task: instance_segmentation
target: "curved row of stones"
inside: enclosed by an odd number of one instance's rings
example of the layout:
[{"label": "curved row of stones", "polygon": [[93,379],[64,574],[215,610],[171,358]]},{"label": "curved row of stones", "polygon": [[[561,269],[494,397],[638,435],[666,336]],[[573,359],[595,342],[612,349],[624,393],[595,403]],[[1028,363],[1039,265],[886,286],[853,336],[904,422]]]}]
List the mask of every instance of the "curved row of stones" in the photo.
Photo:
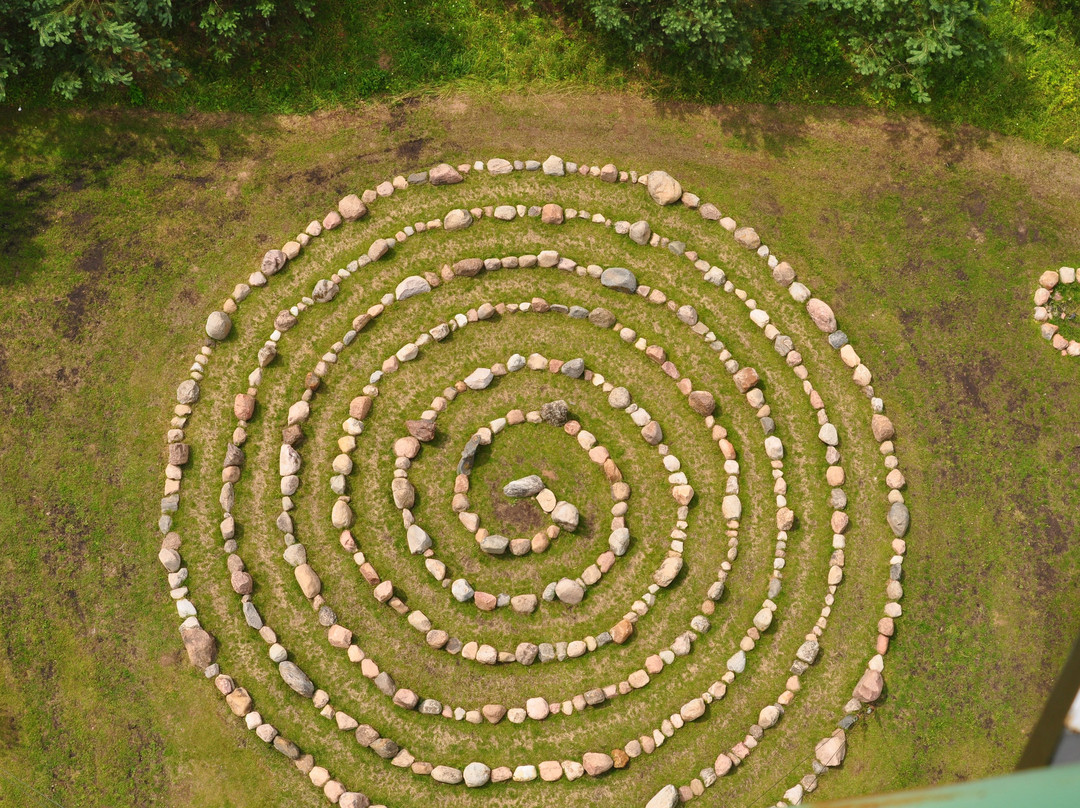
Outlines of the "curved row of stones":
[{"label": "curved row of stones", "polygon": [[[222,327],[221,323],[224,318],[227,323],[227,317],[228,311],[214,314],[208,322],[208,332],[215,336],[225,336],[221,333]],[[201,376],[202,369],[205,364],[206,360],[209,356],[209,350],[205,349],[200,356],[200,360],[196,362],[196,367],[192,367],[193,381],[197,381]],[[190,411],[182,411],[185,405],[181,405],[180,409],[177,413],[177,419],[181,420],[186,418]],[[192,397],[193,392],[191,385],[187,385],[185,391],[181,394],[183,398],[187,398]],[[178,474],[174,471],[171,477],[171,482],[178,482]],[[327,217],[331,225],[334,224],[334,218],[332,214],[331,216]],[[175,425],[177,430],[182,429],[183,423]],[[177,571],[170,574],[180,577],[181,573]],[[348,208],[347,199],[343,203],[343,208]],[[165,523],[166,519],[163,519],[163,531],[167,526]],[[174,543],[176,539],[169,541],[167,536],[167,543]],[[177,450],[175,454],[179,455],[182,450]],[[706,206],[702,206],[704,216]],[[167,499],[170,495],[170,492],[167,491]],[[181,465],[179,464],[172,464],[175,466]],[[175,547],[171,549],[175,552]],[[658,795],[659,799],[663,795]],[[170,455],[174,454],[171,450]],[[227,325],[225,328],[227,334]],[[171,579],[170,583],[174,583]],[[226,314],[226,317],[221,316]],[[178,488],[178,485],[173,487]],[[310,230],[315,228],[308,228]],[[176,493],[174,490],[172,493]],[[165,548],[167,550],[171,548]],[[171,563],[169,566],[173,566]]]},{"label": "curved row of stones", "polygon": [[1039,279],[1039,287],[1035,293],[1033,319],[1040,324],[1040,332],[1042,337],[1051,343],[1052,347],[1060,352],[1062,356],[1080,356],[1080,341],[1067,339],[1059,332],[1060,326],[1052,321],[1061,318],[1063,313],[1060,308],[1061,294],[1057,287],[1061,285],[1077,284],[1077,273],[1075,268],[1062,266],[1058,271],[1050,270],[1043,272]]}]

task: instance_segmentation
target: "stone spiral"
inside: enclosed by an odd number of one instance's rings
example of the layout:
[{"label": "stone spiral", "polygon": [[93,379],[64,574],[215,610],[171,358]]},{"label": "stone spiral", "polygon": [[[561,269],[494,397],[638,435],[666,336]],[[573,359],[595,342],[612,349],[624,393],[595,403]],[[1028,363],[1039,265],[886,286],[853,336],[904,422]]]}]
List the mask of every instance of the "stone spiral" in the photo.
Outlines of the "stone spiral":
[{"label": "stone spiral", "polygon": [[[845,757],[848,731],[884,692],[884,663],[900,608],[908,515],[891,422],[864,363],[828,307],[758,237],[666,174],[576,164],[551,158],[438,166],[348,197],[262,261],[205,322],[206,341],[179,387],[168,434],[160,550],[190,661],[214,682],[232,712],[336,805],[416,805],[441,787],[449,800],[557,805],[589,783],[607,804],[676,805],[717,787],[797,805]],[[841,615],[844,635],[828,631],[834,611]],[[568,791],[545,783],[582,780]]]}]

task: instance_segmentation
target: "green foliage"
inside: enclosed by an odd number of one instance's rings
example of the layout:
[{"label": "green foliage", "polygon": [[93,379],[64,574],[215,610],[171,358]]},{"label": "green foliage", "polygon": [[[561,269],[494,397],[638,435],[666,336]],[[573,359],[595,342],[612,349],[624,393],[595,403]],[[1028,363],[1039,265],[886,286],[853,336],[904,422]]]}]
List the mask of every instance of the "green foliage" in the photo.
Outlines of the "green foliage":
[{"label": "green foliage", "polygon": [[785,18],[802,13],[807,0],[767,0],[763,2],[744,2],[724,0],[629,0],[585,0],[585,7],[597,28],[622,40],[636,53],[652,57],[658,61],[670,56],[687,61],[692,68],[708,72],[716,69],[745,70],[750,64],[754,38]]},{"label": "green foliage", "polygon": [[986,57],[988,48],[984,22],[987,0],[825,0],[813,0],[813,6],[827,16],[837,34],[846,42],[846,53],[851,64],[861,75],[871,77],[877,85],[893,90],[906,87],[919,103],[929,103],[935,74],[940,74],[963,57],[967,66],[979,66]]},{"label": "green foliage", "polygon": [[[205,49],[215,60],[227,61],[240,50],[263,42],[271,19],[285,6],[295,15],[311,17],[314,0],[213,0],[179,4],[175,10],[170,0],[0,0],[0,17],[5,23],[0,29],[0,102],[6,98],[8,83],[26,66],[51,79],[51,91],[69,100],[84,90],[96,91],[111,86],[130,86],[137,76],[152,76],[168,86],[180,83],[185,77],[184,65],[176,55],[181,51]],[[188,32],[197,32],[194,44],[184,40]]]},{"label": "green foliage", "polygon": [[906,88],[917,101],[928,102],[935,75],[963,59],[966,66],[978,63],[987,51],[984,22],[987,0],[769,0],[765,2],[739,2],[735,0],[662,0],[658,2],[638,2],[634,0],[586,0],[585,7],[597,28],[618,37],[635,52],[651,57],[654,63],[661,63],[669,56],[675,56],[692,71],[713,75],[719,70],[741,72],[749,69],[757,42],[768,46],[773,29],[790,25],[805,16],[813,26],[818,42],[839,41],[849,64],[861,75],[869,77],[875,86],[891,90]]}]

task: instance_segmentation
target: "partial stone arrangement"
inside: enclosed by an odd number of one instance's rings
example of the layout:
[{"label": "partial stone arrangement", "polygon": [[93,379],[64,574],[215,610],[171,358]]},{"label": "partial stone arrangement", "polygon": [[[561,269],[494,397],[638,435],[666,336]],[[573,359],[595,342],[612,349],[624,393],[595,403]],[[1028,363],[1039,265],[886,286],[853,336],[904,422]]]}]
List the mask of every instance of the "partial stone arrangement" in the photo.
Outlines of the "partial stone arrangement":
[{"label": "partial stone arrangement", "polygon": [[1075,268],[1062,266],[1058,271],[1050,270],[1043,272],[1039,279],[1039,287],[1035,293],[1033,318],[1040,326],[1041,336],[1051,343],[1052,347],[1064,356],[1076,357],[1080,355],[1080,341],[1073,339],[1066,339],[1060,332],[1060,322],[1074,318],[1075,314],[1065,312],[1062,306],[1062,297],[1061,292],[1063,288],[1077,283],[1077,273]]},{"label": "partial stone arrangement", "polygon": [[[846,532],[850,529],[839,433],[791,337],[718,267],[680,241],[657,234],[648,221],[624,221],[547,202],[542,205],[504,205],[452,210],[440,219],[416,222],[372,243],[363,255],[314,285],[310,294],[280,312],[233,407],[236,424],[223,456],[219,527],[231,586],[246,624],[260,635],[283,682],[334,726],[391,764],[442,784],[481,788],[491,783],[603,776],[653,752],[686,723],[702,719],[748,666],[748,655],[777,619],[789,532],[798,526],[783,473],[785,451],[755,368],[741,365],[690,304],[680,305],[660,289],[639,283],[633,269],[582,264],[551,249],[520,256],[463,259],[438,271],[405,277],[326,351],[306,379],[302,397],[289,407],[278,460],[282,500],[276,526],[285,539],[284,557],[332,647],[341,649],[397,708],[470,723],[542,721],[642,691],[654,676],[692,652],[694,640],[707,631],[737,555],[741,509],[738,456],[726,429],[716,421],[716,398],[682,374],[662,346],[650,342],[606,310],[538,299],[517,303],[483,303],[427,330],[386,359],[350,405],[330,484],[336,497],[329,520],[378,602],[400,613],[428,644],[483,664],[547,662],[574,658],[630,641],[641,618],[656,604],[656,593],[675,584],[684,565],[682,554],[695,494],[679,459],[670,452],[664,430],[628,393],[580,360],[551,360],[538,354],[513,354],[505,364],[482,367],[447,387],[394,445],[395,467],[391,493],[402,515],[407,548],[457,601],[471,601],[483,612],[506,606],[526,615],[548,600],[575,606],[631,545],[625,517],[630,491],[616,462],[569,413],[565,402],[550,402],[533,412],[512,411],[469,436],[462,453],[452,506],[483,552],[518,556],[546,550],[546,543],[579,525],[578,509],[548,490],[540,477],[510,481],[506,496],[536,498],[555,524],[531,539],[510,539],[485,532],[468,503],[469,477],[476,450],[510,425],[554,425],[576,440],[608,477],[614,502],[609,549],[577,579],[553,580],[542,592],[517,595],[480,593],[433,555],[433,540],[412,515],[408,469],[435,434],[437,417],[461,394],[487,389],[497,377],[525,368],[563,374],[603,391],[611,407],[623,410],[660,455],[678,511],[668,550],[646,591],[617,624],[592,636],[556,643],[523,643],[512,651],[455,639],[416,609],[373,569],[352,532],[354,517],[349,490],[353,458],[383,378],[462,327],[521,313],[562,314],[610,330],[656,363],[705,423],[723,458],[728,487],[708,495],[721,498],[729,549],[689,628],[625,679],[560,699],[532,696],[521,706],[451,707],[402,687],[357,645],[322,594],[322,582],[297,537],[293,498],[301,488],[301,445],[314,398],[345,351],[384,310],[460,277],[535,267],[595,279],[605,289],[643,299],[675,317],[709,346],[759,420],[773,476],[777,535],[766,597],[718,681],[647,731],[609,752],[586,751],[567,760],[513,762],[513,766],[417,760],[401,743],[342,712],[297,663],[255,605],[256,584],[239,553],[236,497],[246,460],[244,448],[265,371],[275,364],[283,339],[306,311],[333,301],[349,278],[407,239],[430,230],[463,231],[484,218],[507,223],[529,216],[548,226],[581,219],[689,260],[705,281],[744,302],[751,321],[799,380],[816,417],[817,437],[824,447],[833,539],[823,608],[791,663],[781,694],[761,709],[756,723],[688,784],[663,786],[646,808],[664,808],[695,799],[722,776],[734,774],[795,701],[806,669],[820,661],[820,642],[844,576]],[[167,438],[168,454],[159,528],[164,537],[159,554],[179,616],[181,637],[191,662],[213,680],[229,708],[246,726],[296,765],[331,803],[352,808],[372,805],[365,793],[351,790],[262,717],[247,690],[217,666],[217,640],[201,624],[189,594],[179,532],[172,530],[190,450],[184,436],[215,348],[231,336],[239,306],[254,290],[267,286],[315,237],[366,216],[378,200],[417,184],[453,185],[480,171],[497,176],[526,170],[556,178],[576,174],[608,183],[640,184],[657,205],[683,205],[731,233],[736,244],[765,259],[774,279],[801,305],[870,401],[870,429],[884,459],[888,525],[892,539],[884,614],[878,621],[876,646],[833,732],[816,743],[811,771],[785,790],[777,805],[799,804],[828,770],[843,763],[849,731],[864,705],[878,701],[884,692],[884,659],[901,613],[901,575],[910,518],[894,448],[895,430],[871,384],[872,375],[841,331],[830,307],[811,293],[786,262],[778,261],[752,228],[741,227],[661,170],[642,175],[605,166],[583,166],[552,156],[542,162],[493,160],[398,177],[340,201],[338,207],[262,260],[261,264],[205,322],[206,341],[179,388]],[[1061,337],[1049,321],[1055,285],[1075,282],[1075,271],[1065,269],[1041,277],[1035,313],[1045,336],[1065,355],[1079,355],[1080,346]]]}]

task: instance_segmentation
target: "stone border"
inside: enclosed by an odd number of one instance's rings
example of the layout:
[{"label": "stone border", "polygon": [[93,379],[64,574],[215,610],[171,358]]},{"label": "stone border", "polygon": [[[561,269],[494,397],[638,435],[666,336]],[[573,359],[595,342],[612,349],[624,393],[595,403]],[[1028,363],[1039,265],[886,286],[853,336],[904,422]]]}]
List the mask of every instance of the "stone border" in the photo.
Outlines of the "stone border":
[{"label": "stone border", "polygon": [[[201,377],[203,369],[210,354],[208,350],[204,350],[200,355],[201,359],[197,359],[198,370],[193,369],[192,374],[192,379],[195,383],[194,387],[186,382],[178,391],[178,397],[181,403],[177,409],[176,418],[174,421],[174,430],[181,430],[186,423],[187,416],[190,415],[190,404],[197,400],[198,396],[198,391],[197,382]],[[902,497],[898,500],[893,500],[894,505],[890,512],[890,525],[899,536],[906,530],[907,524],[906,508],[902,506]],[[207,329],[211,336],[218,338],[223,337],[227,332],[227,326],[222,326],[221,319],[217,314],[223,314],[227,315],[230,312],[225,311],[211,315],[211,319],[207,325]],[[654,180],[660,193],[664,193],[664,178],[671,179],[661,172],[654,172],[649,177],[650,192],[656,201],[663,203],[661,199],[657,198],[657,192],[654,192]],[[583,166],[581,173],[591,173],[595,175],[606,175],[602,178],[611,180],[616,179],[625,179],[625,171],[621,174],[616,174],[614,178],[610,175],[615,171],[613,166],[606,166],[602,169],[594,168],[587,172]],[[167,509],[166,505],[163,501],[163,514],[160,525],[162,532],[167,534],[166,545],[177,543],[175,538],[170,540],[168,528],[171,528],[171,519],[168,514],[174,509]],[[493,173],[505,173],[513,169],[513,166],[505,161],[490,161],[489,166]],[[175,483],[179,482],[180,474],[176,472],[182,464],[182,462],[170,463],[170,469],[167,470],[167,479]],[[180,566],[177,564],[172,564],[173,558],[166,555],[170,551],[176,553],[176,547],[163,547],[162,555],[167,557],[162,559],[167,568],[171,566]],[[861,374],[865,381],[860,381],[860,370],[864,370],[861,365],[856,370],[856,381],[862,386],[869,387],[868,371]],[[188,609],[193,612],[194,608],[190,606],[190,602],[188,602],[187,607],[182,607],[180,603],[185,598],[178,598],[178,608],[182,612]],[[741,228],[735,232],[738,240],[741,234],[743,239],[747,239],[746,228]],[[405,184],[405,180],[402,178],[395,178],[394,186],[401,187]],[[337,222],[333,221],[337,214],[332,214],[326,218],[333,224],[339,223],[340,217]],[[179,455],[186,453],[183,450],[178,448],[175,452],[175,457],[179,460]],[[442,174],[447,173],[443,170],[450,167],[440,166],[436,171]],[[170,570],[170,575],[180,575],[178,570]],[[174,450],[170,449],[170,460],[174,460]],[[172,443],[181,444],[182,440],[182,433],[180,439],[172,441]],[[882,634],[879,638],[879,645],[880,641],[883,637],[887,640],[888,635]],[[678,184],[672,180],[669,182],[678,188]],[[378,193],[383,193],[383,186],[380,186]],[[392,185],[386,193],[392,193],[393,187]],[[896,582],[898,576],[892,577],[892,582]],[[763,254],[759,248],[759,254],[763,255],[767,255],[767,250]],[[817,318],[814,316],[815,322],[821,327],[821,323],[817,322]],[[832,334],[832,329],[822,328]],[[343,207],[347,201],[351,198],[346,198],[343,202]],[[893,596],[890,592],[890,598],[898,597],[898,595]],[[891,442],[889,448],[889,453],[891,457]],[[684,199],[683,201],[693,206],[691,203]],[[168,487],[166,497],[170,496]],[[189,631],[195,627],[187,626]],[[649,804],[657,803],[655,799]],[[558,158],[550,158],[548,162]],[[561,166],[562,161],[558,159],[558,162]],[[872,672],[875,669],[871,668],[868,672]],[[895,506],[901,505],[900,510]],[[503,168],[503,163],[506,167],[504,172]],[[811,311],[812,318],[815,312]],[[886,451],[883,445],[883,454]],[[889,441],[881,441],[884,443],[889,443]],[[548,173],[560,173],[552,171]],[[225,333],[221,333],[224,327]],[[875,434],[879,430],[875,428]],[[894,568],[899,564],[893,564]],[[880,655],[874,659],[880,659]],[[898,604],[897,607],[894,611],[898,611]],[[697,202],[695,197],[693,203]],[[174,491],[171,493],[178,493],[178,491]],[[739,243],[744,243],[741,239]],[[291,245],[286,245],[287,249]],[[771,264],[773,259],[769,259]],[[872,389],[867,392],[872,393]],[[175,488],[180,488],[177,484]],[[353,201],[357,198],[352,197]],[[383,185],[389,185],[387,182]],[[433,172],[433,180],[435,172]],[[705,218],[713,218],[708,216]],[[890,588],[893,588],[890,583]],[[756,240],[756,233],[754,237]],[[671,201],[677,201],[673,199]]]},{"label": "stone border", "polygon": [[1056,287],[1060,284],[1077,284],[1077,273],[1075,268],[1063,266],[1058,271],[1050,270],[1043,272],[1039,279],[1040,288],[1035,292],[1033,319],[1040,324],[1040,332],[1042,337],[1050,342],[1053,348],[1063,356],[1080,357],[1080,341],[1068,340],[1059,333],[1059,326],[1051,322],[1052,317],[1047,304],[1051,302]]}]

